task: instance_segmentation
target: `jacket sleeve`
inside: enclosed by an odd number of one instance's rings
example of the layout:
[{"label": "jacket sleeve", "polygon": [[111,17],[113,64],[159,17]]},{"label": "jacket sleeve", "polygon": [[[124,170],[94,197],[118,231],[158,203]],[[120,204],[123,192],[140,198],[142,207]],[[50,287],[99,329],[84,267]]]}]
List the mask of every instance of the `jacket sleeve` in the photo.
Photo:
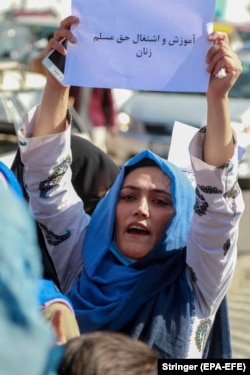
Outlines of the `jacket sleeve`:
[{"label": "jacket sleeve", "polygon": [[25,173],[24,178],[29,198],[29,202],[32,215],[37,221],[42,229],[47,245],[48,250],[53,260],[63,292],[67,292],[78,277],[82,269],[82,246],[83,240],[90,218],[84,211],[82,201],[73,188],[71,181],[71,149],[70,145],[71,133],[70,125],[65,132],[41,137],[32,137],[32,131],[38,111],[38,107],[29,112],[25,117],[23,126],[18,130],[19,141],[21,153],[21,159],[25,167]]},{"label": "jacket sleeve", "polygon": [[244,204],[242,194],[237,181],[238,149],[236,144],[234,157],[221,167],[216,167],[206,164],[202,159],[202,155],[204,139],[204,133],[201,129],[195,136],[191,142],[189,149],[191,157],[191,162],[195,177],[196,188],[196,203],[194,207],[194,213],[187,248],[187,263],[190,273],[191,283],[197,297],[199,310],[203,316],[214,314],[219,306],[229,287],[232,280],[237,258],[237,244],[240,218],[244,210]]}]

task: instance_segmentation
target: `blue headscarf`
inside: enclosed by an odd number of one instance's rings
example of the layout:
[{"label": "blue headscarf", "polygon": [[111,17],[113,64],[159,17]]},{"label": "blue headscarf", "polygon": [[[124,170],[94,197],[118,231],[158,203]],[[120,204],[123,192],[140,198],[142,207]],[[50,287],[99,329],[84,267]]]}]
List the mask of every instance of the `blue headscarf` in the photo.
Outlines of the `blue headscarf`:
[{"label": "blue headscarf", "polygon": [[6,165],[2,162],[0,160],[0,174],[1,172],[4,176],[8,185],[14,193],[18,198],[23,199],[23,193],[20,185],[13,171]]},{"label": "blue headscarf", "polygon": [[[80,277],[68,295],[72,302],[81,332],[100,330],[119,331],[146,342],[164,358],[184,358],[187,354],[190,337],[190,329],[195,312],[194,297],[186,278],[186,246],[195,200],[195,193],[191,184],[183,172],[173,164],[157,156],[149,150],[145,150],[125,163],[109,192],[99,203],[92,216],[83,245],[83,257],[84,267]],[[109,247],[113,245],[114,235],[115,213],[120,190],[127,168],[137,164],[145,159],[152,159],[171,180],[171,192],[175,213],[167,227],[165,233],[162,238],[152,251],[142,260],[124,265]]]}]

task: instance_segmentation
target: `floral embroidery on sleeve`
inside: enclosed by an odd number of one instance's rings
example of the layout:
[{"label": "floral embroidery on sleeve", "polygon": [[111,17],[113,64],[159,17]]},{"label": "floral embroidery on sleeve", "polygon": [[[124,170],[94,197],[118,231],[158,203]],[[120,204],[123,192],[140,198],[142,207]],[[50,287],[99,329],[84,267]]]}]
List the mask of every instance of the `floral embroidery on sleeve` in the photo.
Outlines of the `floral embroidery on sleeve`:
[{"label": "floral embroidery on sleeve", "polygon": [[198,188],[195,189],[196,195],[196,202],[194,207],[194,211],[200,216],[201,216],[205,215],[208,207],[208,203],[206,201],[204,197],[200,192]]},{"label": "floral embroidery on sleeve", "polygon": [[198,185],[199,189],[203,192],[209,194],[222,194],[222,190],[219,189],[215,187],[210,186]]},{"label": "floral embroidery on sleeve", "polygon": [[210,319],[204,319],[206,320],[202,320],[198,326],[196,331],[195,338],[196,345],[198,350],[201,352],[206,342],[207,337],[211,327],[211,323]]},{"label": "floral embroidery on sleeve", "polygon": [[51,231],[44,225],[40,223],[39,224],[39,225],[43,230],[44,231],[47,242],[51,245],[56,246],[58,245],[69,238],[71,235],[71,231],[68,229],[66,229],[64,234],[63,235],[59,235],[54,233]]},{"label": "floral embroidery on sleeve", "polygon": [[236,181],[231,189],[232,190],[230,190],[224,194],[224,197],[228,202],[233,212],[236,213],[237,209],[235,201],[235,199],[240,193],[240,188],[238,182],[239,181]]},{"label": "floral embroidery on sleeve", "polygon": [[48,178],[48,179],[43,181],[39,183],[40,197],[43,198],[48,198],[47,193],[55,186],[59,184],[62,179],[63,176],[66,172],[70,165],[73,159],[69,156],[67,156],[65,160],[57,166],[54,169],[52,173]]}]

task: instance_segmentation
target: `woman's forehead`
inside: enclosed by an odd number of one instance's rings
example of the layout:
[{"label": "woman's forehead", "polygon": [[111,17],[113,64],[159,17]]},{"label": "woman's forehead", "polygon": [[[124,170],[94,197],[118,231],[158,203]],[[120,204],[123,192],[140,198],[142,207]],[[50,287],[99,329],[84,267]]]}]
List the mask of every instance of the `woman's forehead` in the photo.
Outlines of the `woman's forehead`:
[{"label": "woman's forehead", "polygon": [[153,184],[157,186],[159,185],[162,187],[169,188],[170,184],[170,180],[169,176],[165,173],[157,166],[146,166],[144,167],[139,167],[133,170],[128,174],[124,178],[122,186],[124,186],[128,184],[130,185],[137,184],[140,182],[145,181],[145,182]]}]

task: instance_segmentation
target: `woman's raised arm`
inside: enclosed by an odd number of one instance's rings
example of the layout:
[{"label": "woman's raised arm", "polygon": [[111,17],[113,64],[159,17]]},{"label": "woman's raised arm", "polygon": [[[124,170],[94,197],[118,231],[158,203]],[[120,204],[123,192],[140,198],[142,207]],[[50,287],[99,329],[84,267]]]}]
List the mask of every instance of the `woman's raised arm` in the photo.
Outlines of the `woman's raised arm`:
[{"label": "woman's raised arm", "polygon": [[[62,86],[48,71],[47,76],[47,81],[45,87],[44,93],[40,108],[38,117],[34,129],[33,136],[40,136],[58,133],[65,130],[66,126],[66,118],[69,96],[69,87]],[[69,16],[60,23],[60,27],[56,30],[53,38],[48,42],[47,51],[54,49],[66,56],[67,50],[58,42],[64,38],[65,38],[72,43],[76,43],[76,40],[69,28],[73,25],[79,23],[79,19],[73,16]]]},{"label": "woman's raised arm", "polygon": [[[213,166],[219,166],[223,165],[233,156],[234,148],[233,136],[230,119],[230,114],[228,94],[231,88],[234,84],[242,70],[241,62],[235,53],[230,48],[227,34],[215,32],[209,35],[209,39],[213,44],[207,54],[207,59],[206,61],[208,65],[207,70],[211,74],[207,94],[207,125],[204,148],[204,161]],[[225,69],[226,73],[225,77],[221,78],[215,77],[221,69]]]}]

